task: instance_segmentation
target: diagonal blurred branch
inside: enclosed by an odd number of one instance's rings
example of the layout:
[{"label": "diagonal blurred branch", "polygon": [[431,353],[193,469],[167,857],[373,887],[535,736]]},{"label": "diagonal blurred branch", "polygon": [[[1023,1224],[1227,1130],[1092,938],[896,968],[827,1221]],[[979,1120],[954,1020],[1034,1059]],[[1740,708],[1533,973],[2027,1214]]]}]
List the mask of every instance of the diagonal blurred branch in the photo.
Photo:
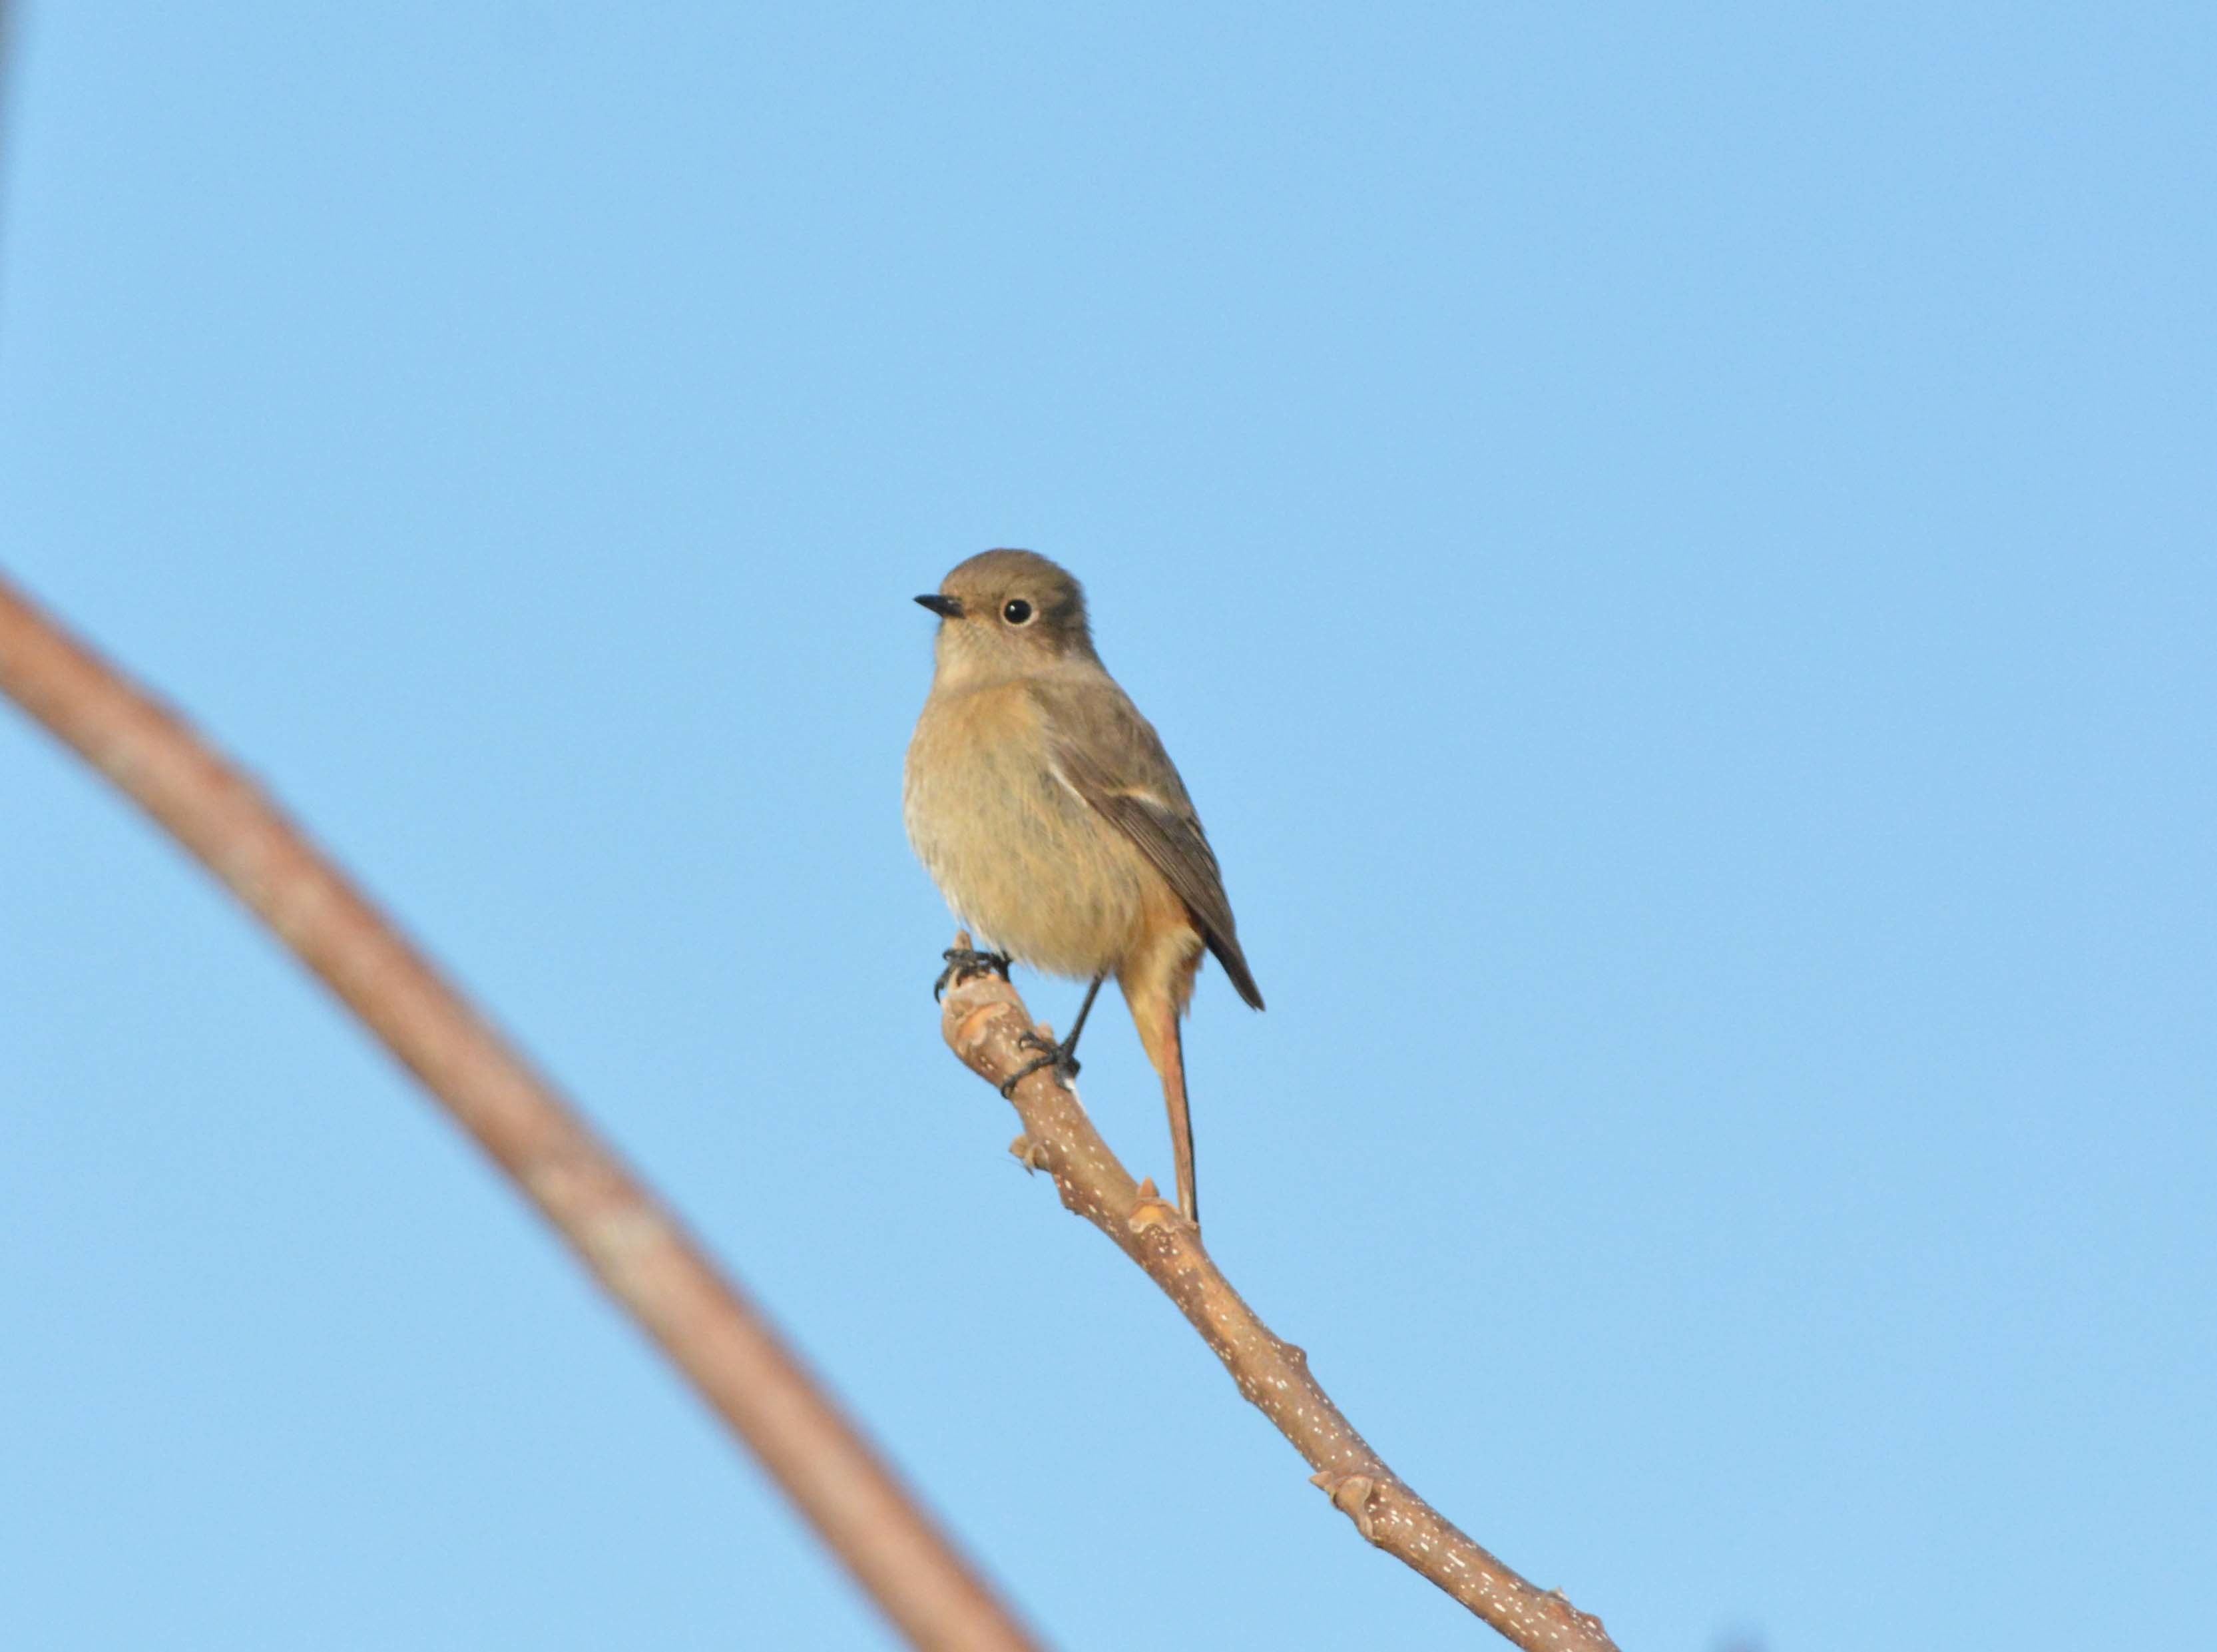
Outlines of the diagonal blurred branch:
[{"label": "diagonal blurred branch", "polygon": [[[1026,1129],[1010,1148],[1029,1168],[1050,1172],[1065,1205],[1101,1229],[1168,1295],[1225,1364],[1244,1397],[1265,1414],[1317,1472],[1311,1478],[1355,1524],[1364,1538],[1429,1579],[1518,1646],[1536,1652],[1615,1652],[1599,1619],[1575,1610],[1559,1591],[1535,1587],[1454,1525],[1395,1475],[1348,1421],[1311,1374],[1305,1352],[1274,1334],[1226,1280],[1202,1246],[1199,1232],[1146,1182],[1135,1185],[1073,1095],[1046,1068],[1018,1083],[1011,1097]],[[983,972],[958,980],[943,994],[942,1030],[963,1062],[997,1086],[1033,1061],[1038,1045],[1020,1042],[1034,1028],[1027,1009],[1007,979]]]},{"label": "diagonal blurred branch", "polygon": [[260,791],[170,714],[0,580],[0,689],[114,783],[226,884],[422,1082],[548,1219],[602,1284],[753,1451],[858,1581],[915,1645],[935,1649],[1021,1649],[1033,1642],[769,1326],[587,1125]]}]

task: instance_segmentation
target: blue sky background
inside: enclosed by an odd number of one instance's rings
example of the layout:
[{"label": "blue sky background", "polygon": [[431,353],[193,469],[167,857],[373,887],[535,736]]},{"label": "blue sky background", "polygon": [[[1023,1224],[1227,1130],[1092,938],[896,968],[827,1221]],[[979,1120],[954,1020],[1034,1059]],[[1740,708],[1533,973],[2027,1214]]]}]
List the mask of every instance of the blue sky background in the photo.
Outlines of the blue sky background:
[{"label": "blue sky background", "polygon": [[[587,6],[32,5],[15,65],[0,257],[0,562],[238,752],[572,1091],[755,1289],[1042,1629],[1066,1647],[1473,1644],[1460,1611],[1357,1541],[1162,1298],[1004,1154],[1014,1117],[943,1051],[927,988],[952,925],[901,835],[898,770],[927,675],[930,621],[906,600],[979,548],[1034,546],[1088,580],[1104,657],[1162,730],[1210,825],[1269,1013],[1205,974],[1189,1041],[1213,1247],[1399,1469],[1484,1542],[1643,1648],[2078,1647],[2099,1634],[2190,1644],[2217,1614],[2217,882],[2211,737],[2217,613],[2217,15],[2206,6],[1134,8]],[[0,1637],[23,1649],[874,1648],[886,1637],[761,1482],[397,1072],[194,869],[17,718],[0,717]],[[1136,1170],[1167,1176],[1161,1108],[1120,1005],[1088,1035],[1085,1098]],[[1019,977],[1043,1018],[1067,1021],[1076,989]]]}]

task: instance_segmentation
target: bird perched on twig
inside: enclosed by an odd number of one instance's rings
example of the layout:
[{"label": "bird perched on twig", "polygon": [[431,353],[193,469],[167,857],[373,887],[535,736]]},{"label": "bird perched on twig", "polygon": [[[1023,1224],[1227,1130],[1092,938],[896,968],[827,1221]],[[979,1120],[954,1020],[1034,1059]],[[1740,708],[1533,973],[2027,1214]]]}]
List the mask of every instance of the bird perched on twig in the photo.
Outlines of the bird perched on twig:
[{"label": "bird perched on twig", "polygon": [[906,757],[904,818],[911,843],[950,906],[997,954],[950,955],[950,969],[1014,958],[1048,973],[1091,982],[1071,1034],[1008,1083],[1046,1065],[1074,1075],[1076,1043],[1102,981],[1114,973],[1164,1090],[1173,1142],[1181,1211],[1199,1223],[1180,1029],[1205,950],[1214,955],[1244,1000],[1258,1011],[1264,1003],[1243,955],[1217,862],[1183,783],[1153,730],[1094,653],[1080,584],[1054,562],[1026,550],[995,549],[970,558],[948,572],[937,591],[914,599],[940,616],[932,685]]}]

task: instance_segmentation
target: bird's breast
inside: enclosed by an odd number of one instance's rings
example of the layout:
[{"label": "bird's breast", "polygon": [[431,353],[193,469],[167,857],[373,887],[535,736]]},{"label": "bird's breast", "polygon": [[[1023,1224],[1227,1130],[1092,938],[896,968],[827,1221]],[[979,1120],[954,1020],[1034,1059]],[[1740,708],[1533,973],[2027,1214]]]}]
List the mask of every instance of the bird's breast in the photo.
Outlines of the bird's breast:
[{"label": "bird's breast", "polygon": [[1049,973],[1084,978],[1113,966],[1128,950],[1142,922],[1146,879],[1156,875],[1133,845],[1064,783],[1054,768],[1051,731],[1041,709],[1016,683],[928,699],[908,751],[904,791],[905,819],[912,845],[951,906],[984,941]]}]

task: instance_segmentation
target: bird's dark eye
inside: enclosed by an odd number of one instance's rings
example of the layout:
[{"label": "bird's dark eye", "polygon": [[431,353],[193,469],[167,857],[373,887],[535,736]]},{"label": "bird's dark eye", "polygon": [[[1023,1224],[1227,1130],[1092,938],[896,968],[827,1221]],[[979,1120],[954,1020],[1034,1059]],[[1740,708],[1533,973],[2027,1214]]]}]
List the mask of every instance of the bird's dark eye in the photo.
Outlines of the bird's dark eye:
[{"label": "bird's dark eye", "polygon": [[1021,597],[1007,602],[1002,611],[1004,619],[1011,625],[1019,626],[1028,623],[1033,618],[1034,611],[1032,604]]}]

